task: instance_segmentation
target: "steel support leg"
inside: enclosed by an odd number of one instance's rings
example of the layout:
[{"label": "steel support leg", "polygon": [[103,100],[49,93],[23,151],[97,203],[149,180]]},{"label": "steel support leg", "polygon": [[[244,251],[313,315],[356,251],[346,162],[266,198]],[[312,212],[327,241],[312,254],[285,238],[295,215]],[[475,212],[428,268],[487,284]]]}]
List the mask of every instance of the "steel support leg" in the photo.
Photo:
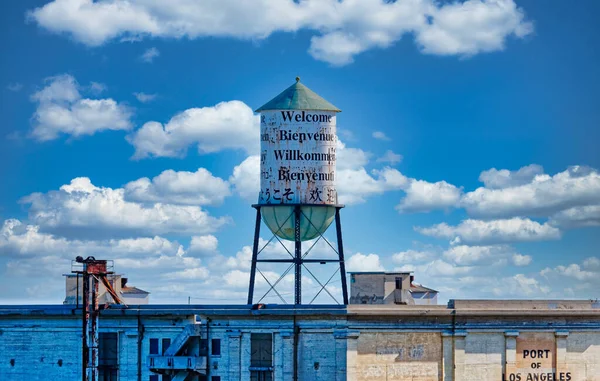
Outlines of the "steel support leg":
[{"label": "steel support leg", "polygon": [[300,206],[295,206],[294,211],[295,235],[295,289],[295,304],[298,305],[302,304],[301,289],[301,270],[303,261],[302,260],[301,233],[300,229],[301,211]]},{"label": "steel support leg", "polygon": [[253,249],[251,265],[251,269],[249,286],[248,299],[248,305],[253,305],[253,298],[255,281],[256,269],[258,250],[260,232],[261,220],[261,210],[260,206],[256,207],[257,212],[256,217],[254,238],[253,245]]},{"label": "steel support leg", "polygon": [[340,210],[341,208],[337,207],[335,216],[337,239],[340,271],[341,275],[341,281],[343,297],[343,301],[344,305],[348,305],[348,297],[346,275],[345,262],[344,258],[343,245],[342,232],[341,227]]}]

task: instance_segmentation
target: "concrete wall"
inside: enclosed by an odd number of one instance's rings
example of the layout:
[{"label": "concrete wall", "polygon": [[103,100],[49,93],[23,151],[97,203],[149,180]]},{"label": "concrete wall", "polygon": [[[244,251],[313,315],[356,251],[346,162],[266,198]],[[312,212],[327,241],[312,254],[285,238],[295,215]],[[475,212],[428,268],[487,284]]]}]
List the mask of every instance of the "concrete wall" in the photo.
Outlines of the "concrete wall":
[{"label": "concrete wall", "polygon": [[355,304],[363,304],[366,300],[366,304],[382,304],[384,296],[384,276],[381,274],[351,274],[350,294],[350,303]]},{"label": "concrete wall", "polygon": [[357,380],[373,380],[406,381],[418,380],[423,381],[438,381],[442,370],[442,342],[440,333],[422,333],[414,332],[406,333],[384,332],[361,332],[357,339],[357,355],[354,364],[347,364],[355,369]]}]

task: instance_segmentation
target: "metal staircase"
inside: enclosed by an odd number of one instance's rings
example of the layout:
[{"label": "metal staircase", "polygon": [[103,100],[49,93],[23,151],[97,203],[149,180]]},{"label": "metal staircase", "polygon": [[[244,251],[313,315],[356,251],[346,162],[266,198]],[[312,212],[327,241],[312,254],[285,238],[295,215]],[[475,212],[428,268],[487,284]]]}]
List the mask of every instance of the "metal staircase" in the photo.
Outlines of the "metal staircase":
[{"label": "metal staircase", "polygon": [[186,326],[182,332],[174,339],[162,355],[149,355],[147,361],[148,366],[151,371],[158,374],[170,375],[172,381],[188,381],[195,376],[202,375],[206,375],[207,367],[207,355],[205,348],[201,348],[201,341],[203,324],[191,324]]}]

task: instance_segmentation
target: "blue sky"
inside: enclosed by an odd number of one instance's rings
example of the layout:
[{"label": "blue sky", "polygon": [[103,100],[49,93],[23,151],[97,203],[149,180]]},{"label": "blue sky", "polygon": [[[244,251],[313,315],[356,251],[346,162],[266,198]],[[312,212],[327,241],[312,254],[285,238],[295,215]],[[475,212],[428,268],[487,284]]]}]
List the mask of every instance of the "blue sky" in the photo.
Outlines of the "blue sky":
[{"label": "blue sky", "polygon": [[[338,162],[338,189],[346,206],[342,219],[348,264],[351,270],[414,269],[417,281],[441,291],[441,298],[597,298],[600,285],[599,233],[600,219],[600,112],[596,90],[600,87],[599,26],[596,21],[600,6],[596,1],[563,2],[498,1],[434,2],[427,0],[384,2],[323,1],[252,1],[245,10],[233,1],[198,2],[188,10],[180,0],[150,8],[141,1],[58,0],[6,2],[1,5],[0,110],[4,118],[0,132],[1,171],[0,204],[0,303],[62,302],[64,273],[70,272],[70,260],[80,253],[115,260],[117,271],[127,274],[133,284],[152,292],[153,302],[185,302],[190,295],[199,303],[244,302],[254,215],[251,206],[258,191],[257,161],[258,125],[253,111],[294,82],[294,76],[342,110],[337,119],[343,154]],[[266,268],[267,276],[277,277],[282,269]],[[330,290],[339,293],[339,281]]]}]

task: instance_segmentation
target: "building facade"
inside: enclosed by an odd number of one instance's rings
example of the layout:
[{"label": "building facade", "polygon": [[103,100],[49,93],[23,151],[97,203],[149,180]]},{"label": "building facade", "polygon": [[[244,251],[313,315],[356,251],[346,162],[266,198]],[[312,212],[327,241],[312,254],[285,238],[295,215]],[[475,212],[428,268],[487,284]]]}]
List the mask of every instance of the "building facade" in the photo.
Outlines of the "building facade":
[{"label": "building facade", "polygon": [[[600,303],[593,301],[501,301],[453,300],[446,306],[394,305],[304,306],[299,307],[278,305],[250,306],[144,305],[102,310],[100,321],[100,380],[138,381],[203,380],[217,381],[236,380],[297,380],[480,381],[485,380],[600,381]],[[72,305],[48,306],[0,306],[0,380],[81,380],[81,310]]]}]

